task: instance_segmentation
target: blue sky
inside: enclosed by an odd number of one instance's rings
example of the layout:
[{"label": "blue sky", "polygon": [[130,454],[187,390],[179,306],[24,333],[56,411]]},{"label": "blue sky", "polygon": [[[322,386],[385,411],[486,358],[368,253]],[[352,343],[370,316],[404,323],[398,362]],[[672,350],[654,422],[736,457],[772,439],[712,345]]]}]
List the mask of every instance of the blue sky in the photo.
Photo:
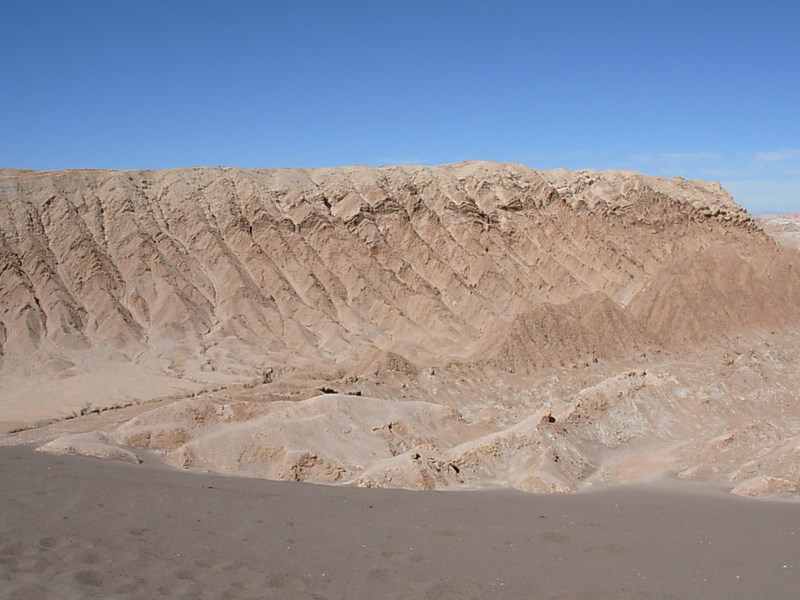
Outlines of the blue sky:
[{"label": "blue sky", "polygon": [[162,168],[199,165],[228,165],[263,168],[412,163],[433,165],[466,160],[518,161],[534,168],[627,168],[650,174],[721,181],[752,213],[800,211],[800,3],[787,1],[594,2],[346,1],[72,1],[0,0],[0,166],[45,169],[80,168]]}]

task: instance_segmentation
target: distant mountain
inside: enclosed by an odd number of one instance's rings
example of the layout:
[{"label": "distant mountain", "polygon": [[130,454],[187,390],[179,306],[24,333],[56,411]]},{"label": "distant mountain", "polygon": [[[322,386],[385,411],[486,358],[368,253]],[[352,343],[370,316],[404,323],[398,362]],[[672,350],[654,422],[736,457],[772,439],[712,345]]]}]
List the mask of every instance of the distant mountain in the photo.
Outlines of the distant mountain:
[{"label": "distant mountain", "polygon": [[783,215],[766,215],[759,218],[758,220],[763,229],[781,245],[786,247],[800,249],[800,213]]}]

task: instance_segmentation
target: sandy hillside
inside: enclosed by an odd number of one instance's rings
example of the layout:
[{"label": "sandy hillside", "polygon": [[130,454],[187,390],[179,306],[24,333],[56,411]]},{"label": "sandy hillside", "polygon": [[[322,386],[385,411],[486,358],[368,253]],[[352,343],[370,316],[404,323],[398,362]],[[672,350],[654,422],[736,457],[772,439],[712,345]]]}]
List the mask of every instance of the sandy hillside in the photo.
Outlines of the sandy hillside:
[{"label": "sandy hillside", "polygon": [[714,481],[747,495],[787,492],[800,486],[798,379],[800,256],[780,246],[718,184],[643,176],[629,171],[537,171],[511,164],[463,163],[439,167],[246,170],[201,168],[166,171],[0,171],[0,424],[6,432],[3,443],[55,440],[44,449],[58,453],[85,453],[137,461],[137,454],[151,449],[175,466],[269,478],[419,489],[506,486],[528,491],[572,491],[590,483],[626,480],[659,471]]}]

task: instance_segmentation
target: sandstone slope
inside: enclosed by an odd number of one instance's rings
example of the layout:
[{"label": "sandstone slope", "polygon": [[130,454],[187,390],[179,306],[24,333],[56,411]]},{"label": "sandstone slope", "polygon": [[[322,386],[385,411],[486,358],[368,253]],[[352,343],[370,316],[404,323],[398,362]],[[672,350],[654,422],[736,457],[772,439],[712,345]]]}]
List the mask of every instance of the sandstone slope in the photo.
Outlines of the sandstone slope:
[{"label": "sandstone slope", "polygon": [[[158,397],[187,398],[123,427],[106,440],[159,448],[172,463],[262,476],[419,487],[496,483],[534,490],[568,490],[594,477],[621,472],[622,449],[649,439],[659,440],[648,456],[679,444],[684,458],[658,463],[713,479],[699,467],[715,442],[684,432],[697,411],[670,376],[702,387],[713,385],[678,359],[763,348],[764,343],[792,346],[799,316],[800,264],[795,251],[779,248],[718,184],[643,176],[632,172],[534,171],[517,164],[463,163],[439,167],[244,170],[203,168],[162,171],[0,171],[0,421],[6,430]],[[756,380],[741,397],[743,410],[722,392],[709,395],[717,407],[702,417],[698,432],[732,426],[758,389],[771,399],[765,411],[777,419],[786,394]],[[777,477],[797,484],[791,444],[797,427],[780,421],[775,434],[751,436],[774,451],[784,448]],[[645,382],[633,392],[613,392],[609,400],[586,401],[595,385],[626,386],[629,377]],[[227,421],[208,409],[221,403],[240,416]],[[610,413],[620,440],[603,433]],[[395,414],[377,423],[365,415]],[[392,440],[383,435],[392,422]]]}]

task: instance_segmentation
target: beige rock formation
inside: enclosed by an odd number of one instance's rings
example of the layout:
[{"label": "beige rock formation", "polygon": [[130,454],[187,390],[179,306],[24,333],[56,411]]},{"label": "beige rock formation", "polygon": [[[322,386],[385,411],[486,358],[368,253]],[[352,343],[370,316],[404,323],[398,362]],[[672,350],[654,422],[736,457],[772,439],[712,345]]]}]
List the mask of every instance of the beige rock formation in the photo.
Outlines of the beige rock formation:
[{"label": "beige rock formation", "polygon": [[[0,424],[6,431],[167,397],[176,399],[108,433],[108,443],[151,448],[178,466],[274,478],[425,489],[501,485],[532,491],[568,491],[589,483],[623,479],[665,470],[736,486],[761,475],[798,484],[797,334],[800,315],[800,260],[796,251],[779,247],[718,184],[651,177],[620,171],[537,171],[510,164],[464,163],[439,167],[244,170],[203,168],[162,171],[0,171]],[[771,483],[742,489],[787,490]]]},{"label": "beige rock formation", "polygon": [[39,452],[57,455],[72,455],[89,456],[109,460],[120,460],[137,464],[144,461],[134,452],[121,448],[112,441],[109,435],[102,433],[92,432],[64,435],[37,448]]},{"label": "beige rock formation", "polygon": [[766,215],[759,218],[758,222],[769,235],[774,238],[777,243],[788,248],[800,249],[800,213],[783,215]]}]

